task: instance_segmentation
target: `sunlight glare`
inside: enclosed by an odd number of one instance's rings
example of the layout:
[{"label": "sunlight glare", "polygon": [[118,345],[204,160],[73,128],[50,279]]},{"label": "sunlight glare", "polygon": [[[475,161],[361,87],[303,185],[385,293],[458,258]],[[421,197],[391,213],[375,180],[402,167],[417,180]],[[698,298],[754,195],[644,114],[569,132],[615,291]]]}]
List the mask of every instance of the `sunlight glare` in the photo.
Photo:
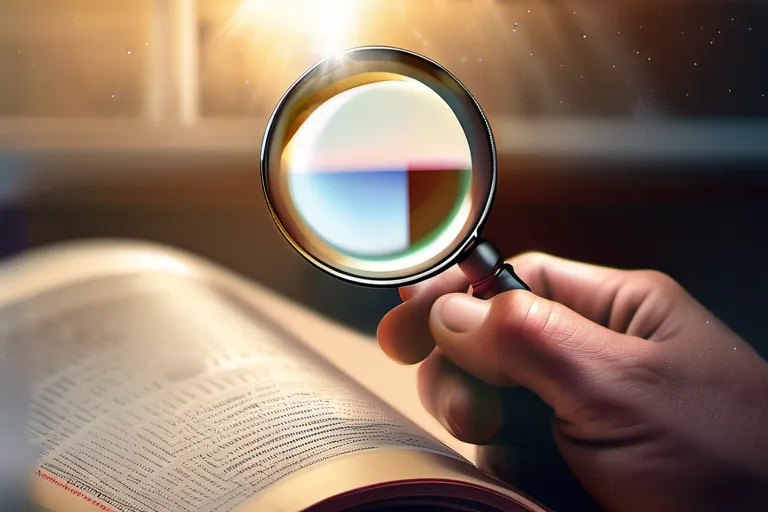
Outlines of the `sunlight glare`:
[{"label": "sunlight glare", "polygon": [[353,44],[358,14],[355,0],[243,0],[232,21],[231,27],[241,30],[246,28],[274,32],[277,38],[286,36],[304,38],[308,40],[311,52],[325,57],[341,52]]}]

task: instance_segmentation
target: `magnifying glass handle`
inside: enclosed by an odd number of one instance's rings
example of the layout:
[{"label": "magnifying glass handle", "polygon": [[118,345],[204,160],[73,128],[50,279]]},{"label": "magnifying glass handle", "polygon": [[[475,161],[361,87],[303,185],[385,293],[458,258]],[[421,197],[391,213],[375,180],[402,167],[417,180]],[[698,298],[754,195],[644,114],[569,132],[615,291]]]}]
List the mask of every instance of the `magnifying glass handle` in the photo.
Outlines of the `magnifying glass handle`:
[{"label": "magnifying glass handle", "polygon": [[516,275],[512,266],[504,261],[496,247],[486,240],[479,239],[469,250],[467,255],[459,264],[460,268],[468,278],[472,286],[474,297],[482,299],[489,299],[501,293],[513,290],[520,289],[531,291],[529,286]]}]

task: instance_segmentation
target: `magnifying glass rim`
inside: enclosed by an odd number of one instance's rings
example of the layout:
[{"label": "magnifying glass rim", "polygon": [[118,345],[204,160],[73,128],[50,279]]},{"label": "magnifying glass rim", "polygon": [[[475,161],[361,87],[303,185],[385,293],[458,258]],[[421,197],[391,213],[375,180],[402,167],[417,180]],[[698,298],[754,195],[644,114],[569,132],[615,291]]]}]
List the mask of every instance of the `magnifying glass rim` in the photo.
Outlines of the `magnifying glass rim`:
[{"label": "magnifying glass rim", "polygon": [[[299,254],[317,268],[330,275],[351,283],[373,287],[387,287],[413,285],[436,275],[458,262],[462,254],[479,236],[490,212],[494,200],[497,183],[497,158],[494,138],[487,117],[474,97],[459,79],[444,67],[435,61],[417,53],[400,48],[384,46],[363,46],[350,49],[338,54],[324,58],[303,73],[285,92],[276,106],[268,121],[262,143],[260,164],[261,168],[262,188],[268,208],[274,222],[283,236]],[[276,120],[282,112],[288,100],[299,85],[332,58],[340,58],[353,54],[381,51],[403,54],[417,58],[445,73],[459,88],[475,107],[485,129],[491,152],[490,186],[484,207],[474,227],[455,248],[440,261],[429,268],[408,276],[389,278],[362,277],[333,267],[316,258],[297,243],[285,228],[278,215],[269,190],[269,147],[273,137]]]}]

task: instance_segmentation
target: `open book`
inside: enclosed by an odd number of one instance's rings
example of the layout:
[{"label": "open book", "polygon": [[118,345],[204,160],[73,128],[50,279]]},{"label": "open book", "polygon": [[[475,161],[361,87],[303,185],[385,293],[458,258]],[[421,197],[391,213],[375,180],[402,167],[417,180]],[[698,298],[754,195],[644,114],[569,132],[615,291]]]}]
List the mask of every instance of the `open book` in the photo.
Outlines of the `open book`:
[{"label": "open book", "polygon": [[[460,454],[471,455],[467,447],[425,432],[439,426],[416,406],[412,369],[386,362],[371,342],[221,269],[178,251],[140,243],[102,242],[67,245],[34,253],[0,265],[0,419],[3,441],[18,454],[26,441],[31,457],[6,458],[30,462],[21,473],[28,485],[0,489],[29,488],[29,502],[42,511],[333,511],[436,510],[485,511],[543,510],[540,506],[480,471]],[[25,419],[26,435],[9,442],[15,417]],[[0,471],[0,478],[15,474],[6,467]]]}]

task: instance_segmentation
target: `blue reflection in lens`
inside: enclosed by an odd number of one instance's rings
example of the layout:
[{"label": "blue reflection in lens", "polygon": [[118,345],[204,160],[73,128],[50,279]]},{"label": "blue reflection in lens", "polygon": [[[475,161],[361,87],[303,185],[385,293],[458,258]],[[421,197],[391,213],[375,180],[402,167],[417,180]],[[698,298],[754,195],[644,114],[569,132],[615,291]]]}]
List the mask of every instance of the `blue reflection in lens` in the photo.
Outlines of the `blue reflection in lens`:
[{"label": "blue reflection in lens", "polygon": [[406,251],[410,246],[409,217],[408,170],[382,170],[350,171],[346,170],[341,172],[310,172],[289,174],[289,186],[299,214],[310,228],[327,243],[346,254],[361,257],[384,257]]}]

